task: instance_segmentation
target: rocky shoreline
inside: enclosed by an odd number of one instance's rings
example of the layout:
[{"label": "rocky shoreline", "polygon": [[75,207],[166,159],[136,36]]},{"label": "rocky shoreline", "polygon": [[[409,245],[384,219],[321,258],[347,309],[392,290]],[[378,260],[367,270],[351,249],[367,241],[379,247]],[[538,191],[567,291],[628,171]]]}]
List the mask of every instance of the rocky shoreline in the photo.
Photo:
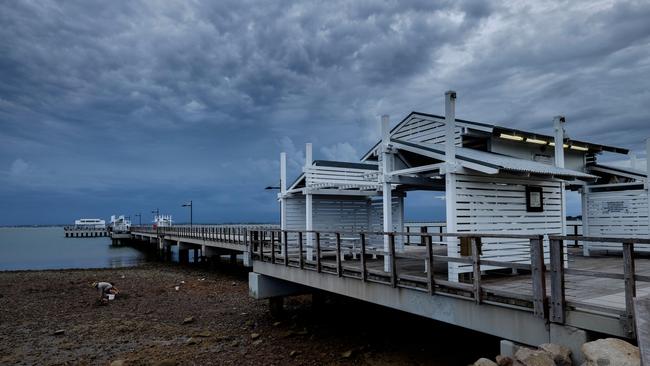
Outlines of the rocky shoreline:
[{"label": "rocky shoreline", "polygon": [[[294,297],[287,302],[285,316],[279,319],[270,316],[266,301],[256,301],[248,296],[247,273],[241,267],[225,267],[215,270],[164,263],[150,263],[139,267],[110,269],[0,272],[0,365],[17,365],[270,365],[465,365],[470,364],[480,356],[498,353],[498,339],[484,335],[368,304],[337,298],[329,298],[324,302],[313,303],[311,296]],[[96,281],[112,281],[122,292],[105,307],[96,302],[97,294],[90,284]],[[469,350],[460,355],[456,350],[460,344]]]},{"label": "rocky shoreline", "polygon": [[[494,361],[486,358],[482,358],[476,361],[472,366],[570,366],[574,365],[572,354],[570,349],[562,345],[548,343],[540,345],[537,349],[526,347],[519,347],[514,354],[510,356],[502,355],[497,355]],[[585,361],[580,366],[641,366],[639,348],[625,341],[614,338],[604,338],[582,344],[580,359]]]}]

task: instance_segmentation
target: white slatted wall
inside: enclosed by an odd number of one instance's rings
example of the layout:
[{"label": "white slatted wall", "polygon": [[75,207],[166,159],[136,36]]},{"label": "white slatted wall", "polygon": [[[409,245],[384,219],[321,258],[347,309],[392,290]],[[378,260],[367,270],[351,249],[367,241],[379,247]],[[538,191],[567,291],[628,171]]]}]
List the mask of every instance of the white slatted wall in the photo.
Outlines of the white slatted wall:
[{"label": "white slatted wall", "polygon": [[[650,221],[648,214],[648,192],[643,189],[637,189],[597,192],[590,192],[595,188],[590,188],[586,195],[587,223],[586,236],[607,237],[648,238]],[[589,249],[604,250],[621,250],[622,246],[618,243],[585,242]],[[650,251],[650,245],[644,244],[635,244],[635,251]]]},{"label": "white slatted wall", "polygon": [[[414,117],[392,134],[392,137],[400,140],[434,144],[444,144],[445,136],[445,131],[444,122],[435,120]],[[456,145],[461,146],[461,128],[456,126],[455,133],[455,139]]]},{"label": "white slatted wall", "polygon": [[[457,210],[457,232],[468,232],[516,234],[562,234],[562,198],[561,184],[557,182],[528,179],[513,179],[488,176],[456,175],[457,183]],[[483,238],[482,254],[481,258],[500,261],[530,263],[530,242],[526,239],[515,239]],[[525,190],[527,185],[542,187],[544,212],[526,212]],[[458,274],[472,271],[471,266],[454,263],[449,263],[450,279]],[[451,255],[459,255],[460,250],[457,244],[451,244],[448,250]],[[544,242],[545,261],[549,261],[548,242]],[[495,267],[486,266],[481,269],[494,269]]]},{"label": "white slatted wall", "polygon": [[[313,228],[317,231],[335,231],[349,234],[364,231],[383,231],[383,222],[382,201],[380,197],[370,199],[363,197],[352,197],[316,195],[313,198]],[[305,197],[287,197],[287,230],[305,230]],[[394,231],[402,231],[403,215],[403,209],[402,200],[398,197],[393,197],[393,221]],[[384,247],[380,237],[371,236],[367,239],[369,246]],[[402,244],[400,240],[396,238],[396,245]],[[324,235],[323,240],[328,239],[329,235]],[[295,238],[298,234],[293,234],[289,237]]]}]

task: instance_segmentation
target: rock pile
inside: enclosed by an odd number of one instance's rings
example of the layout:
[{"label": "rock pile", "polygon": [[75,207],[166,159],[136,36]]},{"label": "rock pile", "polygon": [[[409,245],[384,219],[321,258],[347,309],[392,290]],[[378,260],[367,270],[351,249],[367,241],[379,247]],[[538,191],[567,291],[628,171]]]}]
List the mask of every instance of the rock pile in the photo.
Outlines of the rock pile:
[{"label": "rock pile", "polygon": [[[521,347],[517,350],[513,357],[501,355],[497,356],[495,362],[489,359],[483,358],[476,361],[472,366],[572,366],[571,352],[569,348],[556,344],[547,343],[541,345],[536,349]],[[580,366],[599,366],[603,365],[614,366],[640,366],[640,355],[638,347],[619,339],[611,338],[606,338],[583,344],[581,348],[585,362]]]}]

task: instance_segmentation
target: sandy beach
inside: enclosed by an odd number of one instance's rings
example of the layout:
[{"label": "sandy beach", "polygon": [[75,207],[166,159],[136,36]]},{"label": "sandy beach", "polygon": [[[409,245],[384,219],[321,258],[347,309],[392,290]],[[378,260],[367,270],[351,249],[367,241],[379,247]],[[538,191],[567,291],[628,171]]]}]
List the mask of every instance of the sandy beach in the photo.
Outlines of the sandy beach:
[{"label": "sandy beach", "polygon": [[[248,296],[247,274],[242,268],[226,267],[215,270],[161,263],[151,263],[135,268],[0,272],[0,364],[40,364],[53,365],[78,364],[107,365],[111,363],[127,365],[283,365],[287,364],[306,365],[339,364],[372,365],[428,364],[441,365],[467,364],[482,356],[498,351],[496,339],[394,311],[340,298],[330,298],[314,307],[310,296],[295,297],[287,301],[283,318],[275,318],[270,315],[266,301],[256,301]],[[89,286],[94,281],[112,281],[122,292],[105,307],[97,303],[97,291]],[[460,343],[464,345],[473,344],[471,351],[460,354],[450,350]]]}]

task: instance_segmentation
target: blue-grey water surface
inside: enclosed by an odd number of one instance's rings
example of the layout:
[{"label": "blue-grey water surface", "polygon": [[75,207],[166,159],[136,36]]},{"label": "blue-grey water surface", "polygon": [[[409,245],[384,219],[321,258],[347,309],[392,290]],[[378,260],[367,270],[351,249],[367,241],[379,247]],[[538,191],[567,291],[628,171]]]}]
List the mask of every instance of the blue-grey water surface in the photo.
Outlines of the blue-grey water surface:
[{"label": "blue-grey water surface", "polygon": [[109,237],[87,238],[66,238],[62,227],[5,227],[0,229],[0,271],[13,270],[43,269],[82,268],[109,268],[135,266],[145,261],[145,255],[134,248],[122,246],[111,246],[111,241]]}]

